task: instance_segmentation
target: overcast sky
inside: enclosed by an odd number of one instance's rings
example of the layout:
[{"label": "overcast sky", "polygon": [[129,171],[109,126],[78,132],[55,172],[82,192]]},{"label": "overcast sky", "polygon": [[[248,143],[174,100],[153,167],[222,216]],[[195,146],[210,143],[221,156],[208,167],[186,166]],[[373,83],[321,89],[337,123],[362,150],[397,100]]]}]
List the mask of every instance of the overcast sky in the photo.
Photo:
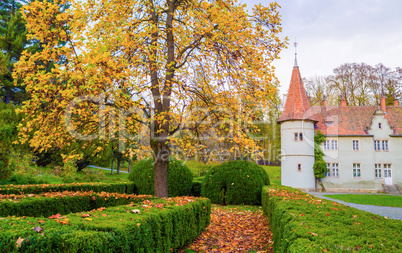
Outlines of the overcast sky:
[{"label": "overcast sky", "polygon": [[[390,68],[402,67],[402,0],[279,0],[283,31],[281,36],[290,38],[288,48],[283,50],[280,55],[281,59],[274,62],[276,69],[276,75],[280,82],[282,93],[286,93],[289,85],[294,59],[294,48],[293,44],[296,36],[298,45],[297,47],[298,63],[302,77],[311,77],[317,75],[330,75],[333,69],[344,63],[359,63],[364,62],[371,65],[381,63]],[[260,3],[268,7],[270,1],[258,0],[239,0],[247,4],[249,8],[256,3]]]}]

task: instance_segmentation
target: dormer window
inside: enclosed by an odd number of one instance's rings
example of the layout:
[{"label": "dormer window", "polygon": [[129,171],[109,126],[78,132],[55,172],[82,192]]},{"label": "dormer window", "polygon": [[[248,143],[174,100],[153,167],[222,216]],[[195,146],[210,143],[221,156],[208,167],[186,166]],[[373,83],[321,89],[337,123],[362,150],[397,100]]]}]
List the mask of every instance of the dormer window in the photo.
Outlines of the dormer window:
[{"label": "dormer window", "polygon": [[381,129],[382,129],[382,123],[378,123],[378,128]]}]

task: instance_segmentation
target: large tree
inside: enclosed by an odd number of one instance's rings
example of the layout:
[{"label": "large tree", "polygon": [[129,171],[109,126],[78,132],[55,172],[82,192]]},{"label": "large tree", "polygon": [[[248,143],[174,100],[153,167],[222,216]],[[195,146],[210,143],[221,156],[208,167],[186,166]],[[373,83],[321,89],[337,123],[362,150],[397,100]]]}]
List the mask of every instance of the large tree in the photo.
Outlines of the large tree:
[{"label": "large tree", "polygon": [[[252,13],[248,13],[246,6],[231,0],[206,1],[200,0],[167,0],[163,1],[145,0],[110,1],[106,0],[89,0],[85,2],[71,2],[71,8],[64,13],[59,10],[64,1],[53,3],[36,1],[27,6],[24,13],[30,38],[35,38],[46,43],[41,53],[25,53],[17,65],[17,76],[23,80],[32,99],[24,105],[24,111],[31,116],[21,129],[22,142],[29,141],[32,146],[44,150],[53,146],[66,147],[76,138],[86,139],[88,144],[96,138],[108,140],[118,136],[121,151],[125,152],[126,141],[138,139],[132,133],[148,133],[140,138],[139,149],[144,139],[149,142],[141,148],[151,150],[155,163],[155,194],[159,197],[167,197],[167,177],[171,147],[188,144],[179,140],[180,135],[194,137],[193,133],[200,128],[212,131],[217,127],[242,148],[253,147],[255,143],[250,133],[259,129],[252,127],[253,113],[260,113],[255,108],[271,107],[271,101],[277,91],[272,63],[286,43],[278,38],[281,27],[277,3],[271,3],[269,7],[255,6]],[[56,66],[49,72],[44,71],[46,65],[52,63]],[[57,64],[62,55],[67,59],[61,64]],[[59,41],[67,41],[66,45],[60,45]],[[220,119],[220,123],[213,122],[216,118]]]}]

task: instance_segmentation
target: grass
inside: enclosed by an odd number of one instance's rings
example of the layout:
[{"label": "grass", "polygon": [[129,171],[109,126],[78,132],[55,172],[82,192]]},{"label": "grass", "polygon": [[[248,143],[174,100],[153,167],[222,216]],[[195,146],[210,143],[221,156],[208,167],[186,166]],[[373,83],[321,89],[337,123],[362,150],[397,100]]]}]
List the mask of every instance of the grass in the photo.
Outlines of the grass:
[{"label": "grass", "polygon": [[280,185],[281,185],[281,167],[279,166],[262,166],[266,171],[267,172],[270,179],[271,184]]},{"label": "grass", "polygon": [[402,196],[383,195],[365,194],[333,194],[331,195],[323,195],[326,197],[344,201],[346,202],[359,204],[370,205],[381,206],[398,207],[402,207]]}]

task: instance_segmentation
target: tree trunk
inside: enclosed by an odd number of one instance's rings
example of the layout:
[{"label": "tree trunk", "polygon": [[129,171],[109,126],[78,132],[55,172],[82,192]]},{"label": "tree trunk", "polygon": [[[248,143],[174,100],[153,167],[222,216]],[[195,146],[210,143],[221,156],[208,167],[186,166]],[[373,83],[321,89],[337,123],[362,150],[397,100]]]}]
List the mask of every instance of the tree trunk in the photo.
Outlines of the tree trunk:
[{"label": "tree trunk", "polygon": [[117,160],[117,169],[116,173],[119,174],[120,170],[120,168],[121,160]]},{"label": "tree trunk", "polygon": [[111,174],[113,174],[114,160],[112,160],[111,170]]},{"label": "tree trunk", "polygon": [[159,198],[168,197],[168,179],[167,181],[168,176],[169,160],[170,150],[165,138],[160,138],[163,140],[154,140],[153,143],[152,148],[154,152],[154,159],[155,163],[154,170],[154,182],[155,196]]},{"label": "tree trunk", "polygon": [[327,191],[326,190],[321,180],[321,178],[318,178],[318,182],[322,188],[321,191],[323,192]]},{"label": "tree trunk", "polygon": [[131,171],[132,161],[132,157],[131,155],[129,162],[128,173],[132,172]]},{"label": "tree trunk", "polygon": [[6,93],[5,100],[5,104],[9,104],[11,99],[11,92],[9,88]]}]

